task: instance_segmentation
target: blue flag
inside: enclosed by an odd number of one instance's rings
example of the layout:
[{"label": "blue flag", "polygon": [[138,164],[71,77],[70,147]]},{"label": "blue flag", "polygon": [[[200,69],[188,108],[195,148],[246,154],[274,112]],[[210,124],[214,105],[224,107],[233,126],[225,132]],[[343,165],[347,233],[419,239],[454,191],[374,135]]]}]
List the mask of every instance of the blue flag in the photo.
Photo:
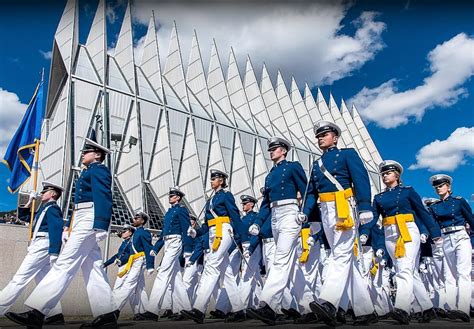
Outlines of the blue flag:
[{"label": "blue flag", "polygon": [[7,165],[11,172],[8,189],[11,193],[15,193],[26,181],[31,175],[33,161],[36,143],[41,137],[41,129],[44,112],[43,107],[43,81],[41,81],[34,94],[23,118],[7,149],[3,162]]}]

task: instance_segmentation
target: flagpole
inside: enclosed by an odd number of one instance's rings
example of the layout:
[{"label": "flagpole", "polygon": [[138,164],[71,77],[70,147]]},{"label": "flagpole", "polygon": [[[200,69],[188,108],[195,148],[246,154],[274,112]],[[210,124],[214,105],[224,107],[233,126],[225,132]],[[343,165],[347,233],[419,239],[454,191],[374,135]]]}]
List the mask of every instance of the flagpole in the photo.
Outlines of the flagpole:
[{"label": "flagpole", "polygon": [[33,222],[34,220],[36,204],[37,182],[38,174],[39,150],[40,142],[37,138],[35,141],[35,150],[33,170],[33,190],[35,194],[35,197],[32,202],[31,209],[30,221],[29,230],[29,241],[31,241],[32,237]]}]

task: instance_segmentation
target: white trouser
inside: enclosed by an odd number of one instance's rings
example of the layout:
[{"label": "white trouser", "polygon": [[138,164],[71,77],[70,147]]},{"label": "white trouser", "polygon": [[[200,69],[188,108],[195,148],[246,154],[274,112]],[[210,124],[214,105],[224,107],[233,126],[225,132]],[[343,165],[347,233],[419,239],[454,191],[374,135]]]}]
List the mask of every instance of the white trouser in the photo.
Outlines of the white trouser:
[{"label": "white trouser", "polygon": [[421,308],[421,311],[424,311],[433,308],[433,304],[429,296],[429,294],[421,278],[419,271],[419,258],[420,253],[419,251],[415,261],[415,269],[413,273],[413,289],[414,297],[416,301]]},{"label": "white trouser", "polygon": [[272,214],[271,221],[273,234],[276,244],[276,248],[273,263],[267,273],[267,278],[260,296],[260,302],[264,302],[276,312],[282,303],[283,293],[285,288],[288,284],[294,267],[296,262],[296,244],[298,244],[301,225],[296,222],[296,218],[298,210],[298,206],[293,204],[288,205],[278,206],[271,208]]},{"label": "white trouser", "polygon": [[113,296],[106,272],[102,267],[103,262],[100,249],[96,239],[96,233],[100,232],[93,229],[94,215],[94,208],[75,210],[71,234],[67,242],[63,248],[56,262],[47,275],[37,286],[25,302],[26,306],[37,310],[44,314],[49,314],[52,309],[57,305],[80,267],[81,267],[92,312],[94,317],[117,310],[113,300]]},{"label": "white trouser", "polygon": [[330,249],[328,250],[323,246],[325,245],[321,245],[320,254],[318,273],[318,275],[316,281],[315,296],[320,296],[321,289],[324,281],[327,274],[327,266],[329,262],[329,259],[328,254],[330,253]]},{"label": "white trouser", "polygon": [[[3,316],[10,308],[21,294],[30,281],[34,278],[37,284],[43,279],[50,269],[50,263],[48,250],[49,248],[49,237],[38,237],[33,240],[27,250],[27,253],[22,263],[15,274],[12,279],[4,288],[0,293],[0,316]],[[46,316],[51,316],[62,313],[61,304],[57,303]]]},{"label": "white trouser", "polygon": [[[236,247],[229,256],[229,261],[221,278],[222,280],[222,287],[218,291],[215,308],[225,313],[231,312],[231,311],[235,312],[243,309],[244,305],[240,303],[241,299],[241,295],[238,288],[239,280],[239,275],[241,263],[241,258],[239,250]],[[234,304],[236,308],[234,310]]]},{"label": "white trouser", "polygon": [[[337,308],[345,291],[349,292],[350,298],[356,315],[363,315],[373,313],[374,309],[370,297],[368,287],[357,268],[353,250],[354,246],[356,231],[354,227],[347,230],[336,230],[337,214],[335,202],[321,202],[321,212],[323,228],[328,242],[331,247],[331,252],[329,257],[326,271],[327,275],[324,279],[319,298],[322,301],[327,301]],[[356,218],[352,208],[350,208],[352,218]]]},{"label": "white trouser", "polygon": [[433,303],[435,307],[443,309],[446,307],[446,296],[445,283],[444,266],[445,268],[444,252],[442,247],[438,247],[434,244],[432,244],[433,264],[433,269],[432,274],[434,289],[434,294]]},{"label": "white trouser", "polygon": [[384,315],[392,311],[393,307],[390,297],[390,284],[389,280],[390,274],[390,269],[387,269],[384,267],[379,266],[375,276],[372,279],[371,295],[375,310],[379,316]]},{"label": "white trouser", "polygon": [[[245,308],[253,307],[257,306],[256,300],[257,284],[257,280],[261,286],[260,271],[260,261],[262,257],[261,248],[257,247],[248,259],[242,259],[241,270],[242,268],[241,280],[239,284],[239,289],[244,307]],[[245,241],[242,245],[244,252],[249,249],[249,243]]]},{"label": "white trouser", "polygon": [[262,245],[262,249],[263,263],[265,267],[266,273],[266,277],[268,277],[268,274],[270,269],[273,264],[275,255],[276,248],[276,244],[274,240],[269,241],[264,243],[263,239],[261,243]]},{"label": "white trouser", "polygon": [[197,284],[198,280],[198,272],[197,274],[198,265],[196,261],[195,263],[191,265],[189,260],[192,254],[193,253],[186,253],[185,251],[184,255],[185,265],[183,272],[183,283],[185,287],[188,294],[190,300],[192,300],[193,296],[194,289]]},{"label": "white trouser", "polygon": [[154,282],[153,287],[151,291],[147,310],[157,315],[162,307],[163,299],[168,288],[171,287],[173,300],[173,307],[176,305],[178,309],[190,309],[191,305],[183,281],[180,269],[179,258],[181,253],[182,245],[181,238],[179,237],[169,239],[164,241],[164,254],[160,265],[157,271],[157,275]]},{"label": "white trouser", "polygon": [[[222,239],[219,248],[215,251],[212,250],[206,255],[204,268],[201,277],[200,282],[196,291],[196,296],[193,307],[204,313],[207,309],[211,296],[219,280],[221,273],[225,271],[229,263],[229,257],[228,250],[233,242],[229,232],[233,232],[231,224],[226,223],[222,223]],[[229,295],[230,301],[234,312],[241,311],[243,307],[238,291],[236,282],[232,283],[232,279],[228,281],[230,286],[225,288],[234,291],[238,298]],[[209,246],[211,247],[216,235],[216,228],[212,226],[209,230]]]},{"label": "white trouser", "polygon": [[[145,257],[143,256],[134,261],[128,273],[121,277],[117,277],[114,285],[113,294],[114,302],[117,307],[117,309],[122,310],[128,300],[132,309],[134,314],[143,313],[147,303],[147,298],[143,299],[142,293],[144,293],[144,269]],[[119,272],[125,268],[125,264],[119,268]]]},{"label": "white trouser", "polygon": [[[300,264],[306,281],[306,283],[311,290],[314,291],[316,290],[316,283],[318,271],[320,265],[319,263],[321,255],[321,248],[320,244],[317,240],[316,243],[312,246],[310,248],[308,259],[306,263]],[[316,233],[322,229],[320,223],[311,223],[311,232]]]},{"label": "white trouser", "polygon": [[412,241],[404,244],[405,248],[405,256],[400,258],[395,258],[395,249],[398,237],[400,236],[398,226],[394,224],[384,227],[385,241],[386,248],[393,261],[394,267],[396,272],[395,277],[397,288],[395,303],[395,307],[410,313],[410,307],[413,296],[413,273],[415,270],[415,265],[419,250],[420,242],[420,234],[416,223],[412,222],[406,223]]},{"label": "white trouser", "polygon": [[472,248],[469,236],[464,229],[450,234],[443,234],[443,246],[446,264],[445,271],[446,283],[446,297],[447,303],[450,309],[463,311],[468,315],[470,310],[471,288],[471,258]]}]

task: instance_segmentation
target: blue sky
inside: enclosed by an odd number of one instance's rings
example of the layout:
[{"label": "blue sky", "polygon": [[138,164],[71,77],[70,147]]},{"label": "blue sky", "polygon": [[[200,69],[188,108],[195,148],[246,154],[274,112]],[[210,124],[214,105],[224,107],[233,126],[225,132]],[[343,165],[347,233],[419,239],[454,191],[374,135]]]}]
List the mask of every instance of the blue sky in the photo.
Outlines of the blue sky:
[{"label": "blue sky", "polygon": [[[212,12],[209,3],[198,6],[187,3],[144,3],[136,1],[133,8],[136,55],[138,59],[150,12],[153,8],[160,27],[158,34],[162,60],[166,54],[172,19],[177,21],[183,52],[183,59],[186,64],[193,27],[197,30],[205,63],[209,53],[211,37],[216,37],[224,67],[227,63],[228,48],[233,45],[242,71],[244,58],[249,53],[259,77],[262,61],[266,62],[273,79],[280,68],[288,85],[291,74],[296,78],[301,89],[306,81],[313,87],[319,86],[327,100],[331,92],[339,105],[341,98],[355,103],[364,118],[372,137],[384,159],[395,159],[405,167],[404,182],[413,186],[422,196],[435,197],[427,178],[435,173],[446,172],[454,178],[454,193],[470,200],[474,190],[474,105],[474,27],[471,16],[474,5],[464,1],[437,2],[415,1],[395,1],[383,4],[372,1],[323,3],[317,4],[301,2],[299,6],[256,4],[213,6]],[[0,51],[0,157],[22,115],[38,81],[42,67],[48,74],[50,63],[48,53],[51,49],[55,31],[66,1],[51,1],[39,6],[32,2],[19,5],[12,2],[2,2],[3,9],[0,13],[0,37],[3,45]],[[108,10],[108,46],[113,49],[125,8],[123,1],[109,3]],[[92,1],[80,1],[80,43],[85,42],[97,3]],[[0,164],[0,211],[15,208],[16,196],[7,192],[8,169]]]}]

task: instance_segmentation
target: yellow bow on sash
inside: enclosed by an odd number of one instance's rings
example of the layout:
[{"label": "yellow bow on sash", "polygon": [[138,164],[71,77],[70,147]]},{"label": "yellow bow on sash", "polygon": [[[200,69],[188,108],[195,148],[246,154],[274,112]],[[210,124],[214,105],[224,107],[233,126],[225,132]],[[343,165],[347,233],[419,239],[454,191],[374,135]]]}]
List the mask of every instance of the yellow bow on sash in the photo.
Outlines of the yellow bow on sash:
[{"label": "yellow bow on sash", "polygon": [[336,230],[341,230],[343,231],[351,229],[354,225],[354,222],[351,216],[349,204],[347,200],[353,196],[353,192],[351,188],[342,191],[322,193],[319,196],[321,202],[328,202],[335,201],[336,206],[336,210],[338,219],[336,223]]},{"label": "yellow bow on sash", "polygon": [[302,248],[302,253],[299,259],[300,262],[302,263],[306,263],[308,259],[310,250],[310,248],[307,242],[307,241],[310,236],[310,228],[305,228],[301,229],[300,233]]},{"label": "yellow bow on sash", "polygon": [[[358,257],[359,255],[359,250],[358,246],[359,244],[359,240],[357,236],[354,241],[353,249],[353,253],[355,257]],[[363,262],[363,259],[362,260]]]},{"label": "yellow bow on sash", "polygon": [[396,244],[395,251],[395,257],[400,258],[405,256],[405,243],[413,241],[412,240],[410,233],[406,224],[408,222],[414,222],[414,218],[413,214],[397,214],[399,215],[391,216],[383,218],[383,226],[387,226],[396,224],[399,230],[400,234]]},{"label": "yellow bow on sash", "polygon": [[371,269],[370,268],[370,273],[374,278],[377,273],[379,267],[379,263],[377,263],[376,264],[375,259],[373,256],[372,261],[372,263],[373,265]]},{"label": "yellow bow on sash", "polygon": [[216,232],[214,240],[211,248],[212,248],[213,251],[217,251],[220,245],[222,238],[223,234],[222,229],[222,223],[226,223],[230,224],[230,218],[226,216],[227,217],[217,217],[208,221],[208,227],[216,226]]},{"label": "yellow bow on sash", "polygon": [[118,277],[121,278],[129,272],[132,266],[134,261],[139,258],[146,255],[145,254],[144,252],[139,252],[139,253],[131,255],[128,260],[126,265],[124,269],[117,274]]}]

